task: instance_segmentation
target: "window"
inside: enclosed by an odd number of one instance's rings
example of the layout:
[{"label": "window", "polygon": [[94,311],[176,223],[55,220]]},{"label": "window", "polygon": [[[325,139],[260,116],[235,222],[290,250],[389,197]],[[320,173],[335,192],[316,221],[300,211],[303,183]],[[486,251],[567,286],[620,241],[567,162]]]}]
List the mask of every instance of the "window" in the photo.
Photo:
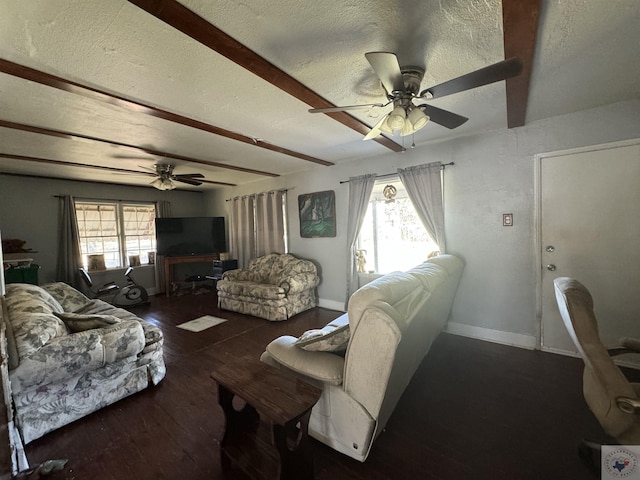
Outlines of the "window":
[{"label": "window", "polygon": [[75,205],[82,254],[84,266],[88,267],[88,255],[104,255],[105,264],[106,268],[117,268],[129,265],[129,256],[139,256],[140,263],[145,264],[149,263],[148,252],[155,252],[155,204],[125,204],[117,202],[89,202],[77,201]]},{"label": "window", "polygon": [[[374,186],[368,208],[358,238],[358,248],[365,251],[366,260],[365,271],[383,274],[398,270],[407,270],[426,260],[429,254],[439,248],[427,233],[410,200],[399,178],[395,178],[379,181]],[[383,191],[389,184],[398,191],[394,199],[385,198]]]}]

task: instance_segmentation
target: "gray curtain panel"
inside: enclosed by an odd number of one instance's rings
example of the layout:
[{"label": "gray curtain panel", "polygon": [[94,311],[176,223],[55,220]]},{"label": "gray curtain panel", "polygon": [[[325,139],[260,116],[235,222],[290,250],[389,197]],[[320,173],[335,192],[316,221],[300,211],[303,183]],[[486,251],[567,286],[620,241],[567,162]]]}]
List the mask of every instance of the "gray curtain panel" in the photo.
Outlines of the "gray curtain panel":
[{"label": "gray curtain panel", "polygon": [[442,166],[440,162],[435,162],[430,164],[420,165],[398,170],[398,174],[417,213],[427,231],[439,247],[440,253],[446,253],[446,246],[444,224],[444,215],[441,174]]},{"label": "gray curtain panel", "polygon": [[[156,255],[155,260],[155,288],[157,294],[165,292],[165,278],[164,255]],[[156,203],[156,218],[167,218],[171,217],[171,202],[162,200]]]},{"label": "gray curtain panel", "polygon": [[358,277],[356,261],[357,240],[367,209],[377,174],[368,174],[357,177],[351,177],[349,180],[349,196],[348,213],[347,236],[347,286],[345,306],[346,311],[350,297],[358,288]]},{"label": "gray curtain panel", "polygon": [[238,261],[238,267],[241,269],[246,267],[255,254],[254,210],[255,198],[255,194],[250,196],[236,197],[232,201],[230,240],[232,254]]},{"label": "gray curtain panel", "polygon": [[263,256],[272,253],[286,253],[285,236],[286,223],[284,215],[286,204],[286,191],[271,191],[233,198],[230,219],[230,242],[232,255],[238,260],[238,268],[245,268],[251,259]]},{"label": "gray curtain panel", "polygon": [[256,195],[256,216],[255,220],[256,240],[256,258],[271,253],[286,253],[285,238],[285,230],[284,211],[283,206],[286,200],[286,191],[271,191],[262,193]]},{"label": "gray curtain panel", "polygon": [[73,197],[67,195],[59,197],[59,238],[56,280],[69,284],[75,288],[80,289],[79,278],[79,269],[82,265],[82,259],[78,229],[74,201]]}]

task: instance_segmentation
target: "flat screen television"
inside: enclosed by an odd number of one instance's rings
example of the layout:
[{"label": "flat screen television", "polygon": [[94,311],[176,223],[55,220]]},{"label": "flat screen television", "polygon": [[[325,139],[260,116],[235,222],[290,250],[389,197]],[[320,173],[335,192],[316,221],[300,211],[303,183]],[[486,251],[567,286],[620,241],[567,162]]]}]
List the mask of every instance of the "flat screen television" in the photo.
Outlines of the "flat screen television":
[{"label": "flat screen television", "polygon": [[173,256],[183,256],[226,252],[226,237],[224,217],[180,217],[175,218],[155,218],[156,236],[156,249],[158,255]]}]

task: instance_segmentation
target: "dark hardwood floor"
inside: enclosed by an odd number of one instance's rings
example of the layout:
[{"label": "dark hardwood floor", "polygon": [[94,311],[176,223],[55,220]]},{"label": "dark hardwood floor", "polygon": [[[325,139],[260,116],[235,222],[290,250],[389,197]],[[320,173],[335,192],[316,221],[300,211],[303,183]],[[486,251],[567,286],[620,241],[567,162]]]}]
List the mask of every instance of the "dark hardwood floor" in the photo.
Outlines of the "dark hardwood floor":
[{"label": "dark hardwood floor", "polygon": [[[581,391],[582,362],[578,359],[504,346],[442,333],[423,362],[365,463],[360,463],[334,451],[314,440],[316,480],[449,479],[590,479],[589,471],[578,460],[576,449],[581,437],[602,438],[601,429],[585,405]],[[268,342],[283,334],[298,335],[308,329],[322,326],[342,313],[318,308],[284,322],[273,322],[217,310],[214,293],[170,298],[154,296],[150,305],[132,309],[136,314],[160,326],[164,330],[167,376],[159,385],[122,400],[27,445],[27,455],[32,466],[48,459],[65,458],[69,460],[64,470],[47,477],[53,479],[95,480],[150,479],[245,479],[239,471],[222,472],[219,457],[219,443],[223,430],[223,413],[217,402],[217,389],[209,374],[215,368],[239,356],[259,356]],[[227,322],[199,333],[178,329],[175,325],[208,314],[229,318]]]}]

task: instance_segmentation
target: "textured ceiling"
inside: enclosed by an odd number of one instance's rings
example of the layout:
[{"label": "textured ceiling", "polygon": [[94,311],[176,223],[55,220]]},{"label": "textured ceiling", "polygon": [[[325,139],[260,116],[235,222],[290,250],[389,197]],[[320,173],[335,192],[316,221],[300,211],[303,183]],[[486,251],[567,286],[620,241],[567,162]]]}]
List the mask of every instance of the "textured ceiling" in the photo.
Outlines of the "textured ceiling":
[{"label": "textured ceiling", "polygon": [[[307,113],[309,106],[125,0],[0,0],[0,58],[75,82],[329,162],[337,163],[361,157],[390,154],[388,149],[324,115]],[[363,53],[371,51],[395,51],[401,65],[417,65],[426,68],[423,89],[504,59],[501,1],[495,0],[324,1],[320,2],[201,0],[183,0],[179,2],[335,105],[384,102],[383,90]],[[123,175],[91,167],[98,166],[138,171],[162,162],[176,164],[176,173],[202,172],[209,181],[241,185],[267,176],[189,161],[193,159],[278,175],[325,167],[318,164],[223,137],[0,72],[0,121],[77,134],[69,139],[0,125],[0,168],[1,172],[146,185],[153,179],[145,175]],[[640,97],[640,63],[638,59],[640,4],[637,0],[564,0],[543,2],[530,86],[527,122],[625,100]],[[501,82],[431,101],[432,105],[469,117],[469,122],[452,131],[432,122],[414,136],[417,144],[506,127],[505,82]],[[390,108],[352,111],[353,116],[371,126]],[[194,189],[217,188],[208,183]],[[170,156],[152,155],[148,152],[165,152]]]}]

